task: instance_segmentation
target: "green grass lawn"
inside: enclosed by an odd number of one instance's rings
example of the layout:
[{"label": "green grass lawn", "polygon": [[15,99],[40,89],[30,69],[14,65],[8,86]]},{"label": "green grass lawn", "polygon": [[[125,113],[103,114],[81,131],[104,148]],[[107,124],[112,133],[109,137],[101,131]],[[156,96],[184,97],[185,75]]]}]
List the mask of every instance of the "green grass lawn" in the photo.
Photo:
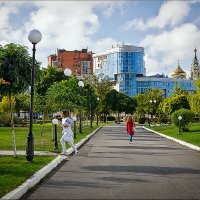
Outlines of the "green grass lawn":
[{"label": "green grass lawn", "polygon": [[[38,124],[34,124],[33,126],[34,144],[34,150],[37,151],[45,151],[60,152],[61,150],[61,146],[60,141],[62,129],[60,125],[57,126],[58,144],[58,150],[54,150],[54,142],[52,136],[52,123],[48,123],[44,125],[42,141],[40,134],[41,136],[42,125]],[[0,150],[13,150],[12,134],[11,129],[10,127],[0,127]],[[15,127],[15,131],[16,139],[17,150],[25,150],[26,148],[26,144],[28,132],[28,127]],[[95,122],[93,123],[93,127],[92,129],[90,128],[88,123],[86,121],[83,125],[83,132],[82,134],[78,133],[78,122],[76,127],[77,133],[76,135],[77,137],[74,142],[77,143],[84,138],[98,127],[97,127]],[[110,122],[106,123],[99,123],[99,126],[107,124],[110,124]],[[69,148],[69,146],[67,143],[67,148]],[[73,126],[72,129],[73,131]]]},{"label": "green grass lawn", "polygon": [[178,132],[178,128],[172,125],[167,125],[155,126],[151,126],[147,128],[149,128],[156,131],[164,134],[178,139],[195,145],[198,146],[200,146],[200,123],[194,123],[196,124],[192,124],[189,131],[187,132],[180,132],[180,135]]},{"label": "green grass lawn", "polygon": [[34,156],[34,162],[30,163],[26,161],[25,156],[16,156],[18,157],[10,156],[4,156],[0,155],[0,198],[7,194],[7,193],[11,191],[31,177],[31,176],[54,159],[57,156]]}]

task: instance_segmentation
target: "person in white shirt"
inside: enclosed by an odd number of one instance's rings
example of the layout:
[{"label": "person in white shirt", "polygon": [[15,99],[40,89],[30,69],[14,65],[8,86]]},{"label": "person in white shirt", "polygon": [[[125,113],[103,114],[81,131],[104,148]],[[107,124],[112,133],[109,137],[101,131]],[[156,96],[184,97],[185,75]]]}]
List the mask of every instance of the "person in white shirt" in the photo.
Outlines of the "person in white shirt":
[{"label": "person in white shirt", "polygon": [[73,133],[71,127],[73,123],[73,120],[69,117],[69,113],[67,111],[63,111],[62,116],[62,121],[61,125],[63,128],[62,134],[63,134],[60,140],[62,147],[62,153],[60,154],[66,154],[66,146],[65,142],[67,141],[70,146],[74,149],[75,155],[76,153],[77,155],[78,151],[75,145],[74,146],[74,142]]}]

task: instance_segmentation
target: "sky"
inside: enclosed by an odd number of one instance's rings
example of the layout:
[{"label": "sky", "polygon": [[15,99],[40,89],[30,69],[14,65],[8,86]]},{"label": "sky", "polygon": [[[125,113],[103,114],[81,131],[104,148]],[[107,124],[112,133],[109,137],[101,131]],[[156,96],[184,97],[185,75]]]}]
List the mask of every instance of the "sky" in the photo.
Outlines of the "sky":
[{"label": "sky", "polygon": [[194,48],[197,47],[197,56],[200,60],[200,0],[171,0],[167,1],[159,0],[143,0],[111,1],[93,0],[87,1],[83,0],[67,1],[8,1],[0,1],[0,44],[4,46],[9,43],[14,43],[23,45],[28,47],[30,55],[32,54],[32,45],[28,40],[28,34],[32,29],[36,29],[40,31],[42,35],[42,41],[36,45],[36,59],[42,63],[42,67],[47,67],[47,57],[52,54],[56,54],[56,49],[75,50],[80,50],[86,48],[94,53],[99,53],[108,49],[113,45],[124,42],[125,44],[144,47],[145,55],[144,57],[146,70],[146,75],[164,74],[170,76],[172,72],[178,65],[178,60],[182,69],[187,73],[187,77],[189,76],[191,63],[194,56]]}]

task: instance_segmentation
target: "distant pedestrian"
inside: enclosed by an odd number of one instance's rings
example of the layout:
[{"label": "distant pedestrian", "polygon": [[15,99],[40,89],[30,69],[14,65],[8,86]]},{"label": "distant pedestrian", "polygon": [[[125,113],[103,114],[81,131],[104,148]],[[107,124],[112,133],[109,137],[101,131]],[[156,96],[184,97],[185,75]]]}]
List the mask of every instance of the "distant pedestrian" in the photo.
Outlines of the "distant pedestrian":
[{"label": "distant pedestrian", "polygon": [[127,123],[126,124],[127,128],[127,132],[129,135],[129,142],[131,145],[133,138],[133,136],[135,132],[134,129],[135,131],[135,122],[132,116],[129,116],[127,119]]},{"label": "distant pedestrian", "polygon": [[65,142],[68,142],[70,146],[74,149],[75,154],[79,153],[78,152],[78,151],[74,144],[74,140],[73,133],[71,127],[73,123],[73,121],[69,116],[69,112],[65,111],[63,111],[62,116],[62,121],[61,125],[63,128],[62,134],[63,134],[60,140],[62,147],[62,153],[60,154],[66,154],[66,146]]}]

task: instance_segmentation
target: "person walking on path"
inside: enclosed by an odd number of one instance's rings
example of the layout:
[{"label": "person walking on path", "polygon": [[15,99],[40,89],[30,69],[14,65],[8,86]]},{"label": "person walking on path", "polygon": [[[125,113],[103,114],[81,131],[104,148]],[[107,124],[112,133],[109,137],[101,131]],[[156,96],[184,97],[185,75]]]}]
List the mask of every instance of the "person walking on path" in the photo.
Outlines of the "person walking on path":
[{"label": "person walking on path", "polygon": [[62,136],[60,140],[62,147],[62,153],[60,154],[66,154],[66,146],[65,142],[67,141],[70,146],[74,149],[75,154],[79,153],[78,152],[77,148],[75,147],[74,142],[73,133],[71,127],[73,123],[73,121],[69,116],[69,112],[65,111],[63,111],[62,116],[62,121],[61,126],[63,127]]},{"label": "person walking on path", "polygon": [[129,135],[129,142],[131,145],[133,138],[133,136],[135,132],[135,124],[134,120],[132,116],[129,116],[127,119],[126,128],[127,126],[127,132]]}]

